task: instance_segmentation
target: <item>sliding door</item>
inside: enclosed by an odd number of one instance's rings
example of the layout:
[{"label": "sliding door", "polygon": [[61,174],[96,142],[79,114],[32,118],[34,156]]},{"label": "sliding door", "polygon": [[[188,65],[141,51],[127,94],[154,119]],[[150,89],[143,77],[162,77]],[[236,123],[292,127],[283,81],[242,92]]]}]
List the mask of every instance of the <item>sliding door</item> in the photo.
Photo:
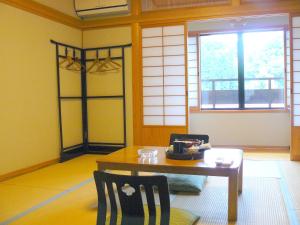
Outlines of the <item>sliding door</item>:
[{"label": "sliding door", "polygon": [[291,21],[291,27],[292,25],[291,34],[291,43],[290,41],[291,49],[291,55],[290,60],[291,58],[292,72],[291,70],[292,77],[291,81],[292,81],[292,119],[292,125],[291,132],[292,136],[291,151],[291,160],[300,160],[300,16],[292,16]]},{"label": "sliding door", "polygon": [[140,87],[141,99],[139,100],[140,118],[135,118],[136,123],[135,136],[135,144],[146,145],[167,145],[169,141],[169,137],[171,133],[186,133],[188,121],[187,105],[186,68],[186,33],[185,25],[169,25],[167,26],[144,27],[140,29],[141,38],[140,36],[141,61],[140,68],[141,74]]}]

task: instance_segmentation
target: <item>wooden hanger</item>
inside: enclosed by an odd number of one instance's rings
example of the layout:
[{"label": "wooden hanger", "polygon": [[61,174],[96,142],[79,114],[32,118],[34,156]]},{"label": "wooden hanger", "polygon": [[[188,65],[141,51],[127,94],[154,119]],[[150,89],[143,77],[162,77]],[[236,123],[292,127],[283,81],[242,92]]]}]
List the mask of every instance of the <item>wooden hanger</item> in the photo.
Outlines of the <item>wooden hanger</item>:
[{"label": "wooden hanger", "polygon": [[119,63],[113,61],[110,57],[111,56],[108,56],[97,69],[96,72],[104,72],[118,70],[122,67],[121,66]]},{"label": "wooden hanger", "polygon": [[[80,59],[77,57],[76,56],[74,48],[73,51],[73,57],[69,56],[68,53],[68,49],[66,48],[65,52],[66,56],[59,64],[60,68],[72,71],[78,72],[84,69],[84,67],[81,63]],[[66,64],[65,66],[63,65]]]},{"label": "wooden hanger", "polygon": [[96,58],[92,64],[88,69],[87,72],[89,72],[93,73],[95,72],[91,72],[93,68],[97,66],[97,69],[101,63],[99,59],[99,54],[97,49],[96,54]]}]

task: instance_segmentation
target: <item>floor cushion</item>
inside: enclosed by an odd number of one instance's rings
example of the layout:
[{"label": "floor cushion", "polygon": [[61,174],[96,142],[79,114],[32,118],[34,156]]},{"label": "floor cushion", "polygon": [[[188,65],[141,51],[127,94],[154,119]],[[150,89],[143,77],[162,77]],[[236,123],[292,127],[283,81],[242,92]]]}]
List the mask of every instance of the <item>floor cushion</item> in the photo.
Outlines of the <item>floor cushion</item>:
[{"label": "floor cushion", "polygon": [[180,192],[182,193],[199,194],[202,190],[204,186],[207,179],[207,177],[206,176],[194,175],[172,174],[164,174],[167,178],[170,192],[172,193],[176,193]]}]

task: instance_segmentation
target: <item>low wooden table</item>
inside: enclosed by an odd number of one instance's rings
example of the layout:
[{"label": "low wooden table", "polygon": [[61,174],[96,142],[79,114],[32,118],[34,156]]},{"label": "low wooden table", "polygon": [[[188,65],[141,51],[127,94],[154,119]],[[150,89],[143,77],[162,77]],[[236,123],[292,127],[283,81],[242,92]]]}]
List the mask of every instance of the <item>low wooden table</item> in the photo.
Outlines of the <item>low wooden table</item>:
[{"label": "low wooden table", "polygon": [[[168,173],[183,174],[202,175],[213,176],[228,177],[228,221],[237,221],[238,194],[242,192],[243,178],[243,151],[238,149],[215,148],[206,151],[203,160],[175,160],[167,159],[165,153],[166,148],[160,147],[142,147],[134,146],[124,148],[113,153],[103,157],[97,161],[99,171],[103,171],[107,169],[112,170],[122,170],[131,171],[132,175],[137,175],[139,171],[144,172],[151,172]],[[152,160],[139,158],[137,151],[142,148],[153,148],[158,149],[158,157]],[[232,166],[228,167],[216,166],[216,158],[221,158],[233,160]]]}]

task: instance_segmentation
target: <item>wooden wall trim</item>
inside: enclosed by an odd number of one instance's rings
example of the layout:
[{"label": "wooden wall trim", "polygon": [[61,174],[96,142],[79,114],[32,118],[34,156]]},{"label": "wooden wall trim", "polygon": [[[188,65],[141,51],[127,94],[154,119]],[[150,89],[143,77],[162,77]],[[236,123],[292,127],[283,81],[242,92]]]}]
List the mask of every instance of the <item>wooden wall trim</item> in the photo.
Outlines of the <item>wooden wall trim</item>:
[{"label": "wooden wall trim", "polygon": [[65,14],[54,9],[31,0],[0,0],[0,3],[4,3],[11,6],[24,10],[39,16],[67,25],[75,28],[80,29],[82,28],[82,21],[71,16]]},{"label": "wooden wall trim", "polygon": [[51,160],[44,162],[28,167],[17,170],[6,174],[0,175],[0,182],[10,179],[14,177],[22,175],[27,173],[32,172],[39,169],[55,164],[59,162],[59,159],[54,159],[52,160]]},{"label": "wooden wall trim", "polygon": [[235,4],[231,5],[229,4],[213,6],[198,7],[188,8],[172,9],[155,11],[144,12],[139,15],[134,15],[115,18],[103,19],[87,21],[84,21],[82,25],[82,29],[95,29],[101,27],[105,27],[123,25],[129,25],[134,22],[143,24],[152,23],[150,24],[162,22],[166,23],[175,22],[173,23],[185,22],[193,20],[199,20],[217,18],[231,17],[238,16],[243,16],[258,15],[280,13],[300,13],[300,5],[298,0],[289,0],[287,1],[272,1],[242,4],[240,6],[235,0]]},{"label": "wooden wall trim", "polygon": [[132,10],[132,15],[109,18],[104,18],[93,20],[83,21],[36,2],[32,0],[0,0],[1,2],[32,13],[55,21],[76,28],[84,30],[108,27],[124,26],[128,26],[134,23],[151,23],[162,22],[167,23],[174,22],[174,23],[205,19],[230,17],[233,16],[237,16],[258,15],[276,13],[287,13],[296,14],[300,13],[300,5],[298,0],[276,1],[257,2],[253,3],[240,4],[240,0],[232,0],[231,4],[224,4],[213,6],[183,8],[153,11],[141,13],[141,5],[136,2]]}]

